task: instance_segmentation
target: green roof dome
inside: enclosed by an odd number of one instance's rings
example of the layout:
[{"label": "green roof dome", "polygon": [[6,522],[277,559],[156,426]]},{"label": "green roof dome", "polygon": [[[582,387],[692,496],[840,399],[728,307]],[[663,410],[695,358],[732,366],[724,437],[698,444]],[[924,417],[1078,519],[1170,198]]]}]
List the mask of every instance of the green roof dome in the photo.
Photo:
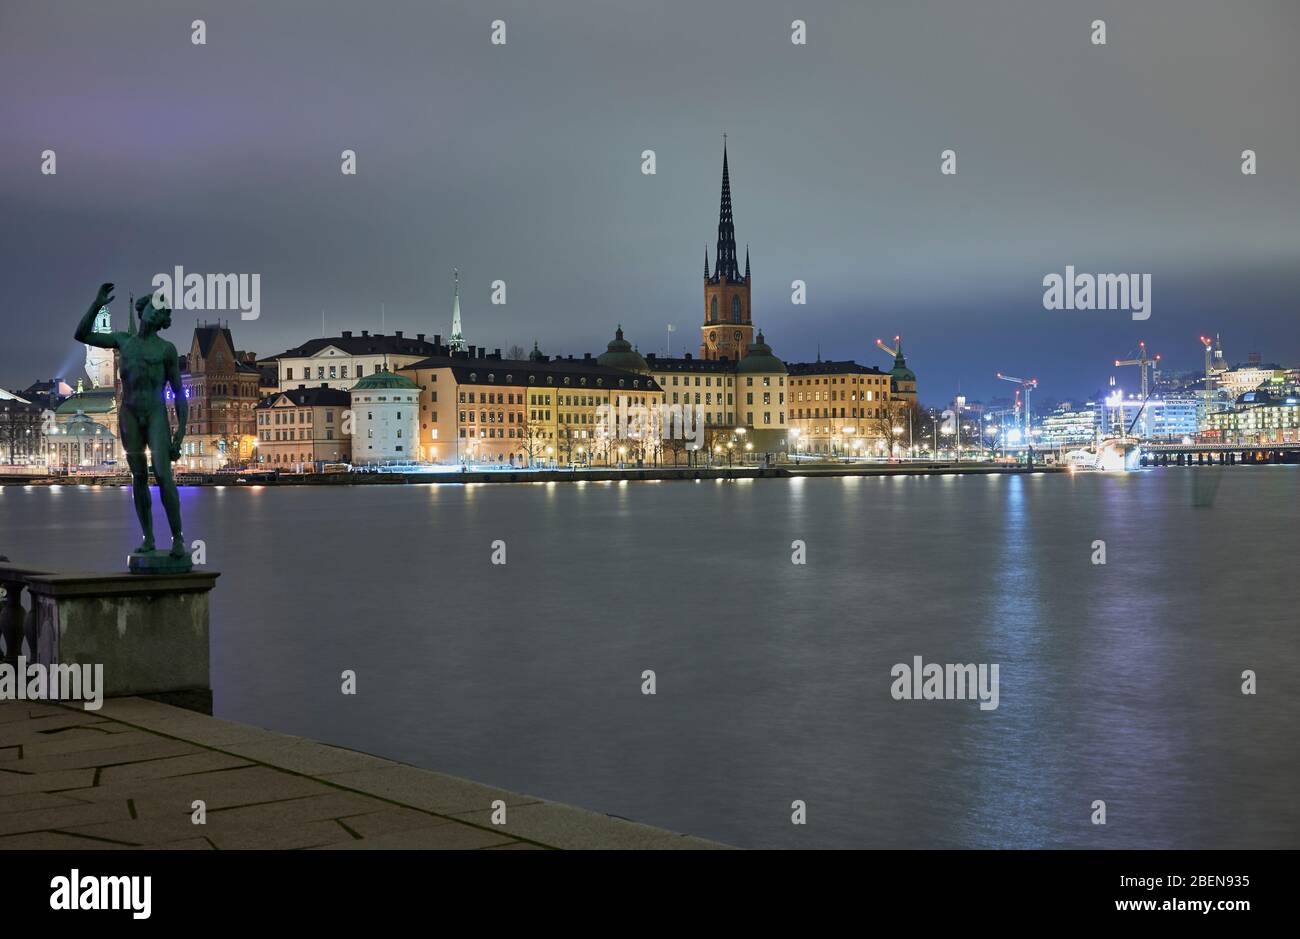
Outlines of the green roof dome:
[{"label": "green roof dome", "polygon": [[355,383],[352,388],[353,391],[364,390],[382,390],[386,389],[403,390],[418,390],[418,385],[409,377],[392,372],[384,371],[378,371],[364,377]]},{"label": "green roof dome", "polygon": [[115,391],[112,387],[79,392],[61,402],[55,409],[56,414],[75,414],[79,412],[89,414],[106,414],[112,411],[116,406]]},{"label": "green roof dome", "polygon": [[737,366],[737,371],[741,373],[758,373],[756,372],[787,374],[787,368],[779,359],[772,354],[772,350],[764,341],[763,333],[760,331],[755,341],[750,345],[748,354],[740,360]]},{"label": "green roof dome", "polygon": [[907,367],[900,342],[896,355],[894,367],[890,373],[893,382],[907,381],[914,382],[917,380],[914,372]]},{"label": "green roof dome", "polygon": [[63,431],[65,435],[77,437],[100,436],[113,437],[110,428],[96,422],[84,413],[79,412],[66,423]]},{"label": "green roof dome", "polygon": [[597,363],[601,366],[634,372],[649,373],[649,367],[645,359],[633,348],[632,344],[624,339],[624,335],[621,325],[617,328],[615,338],[608,343],[607,351],[597,357]]}]

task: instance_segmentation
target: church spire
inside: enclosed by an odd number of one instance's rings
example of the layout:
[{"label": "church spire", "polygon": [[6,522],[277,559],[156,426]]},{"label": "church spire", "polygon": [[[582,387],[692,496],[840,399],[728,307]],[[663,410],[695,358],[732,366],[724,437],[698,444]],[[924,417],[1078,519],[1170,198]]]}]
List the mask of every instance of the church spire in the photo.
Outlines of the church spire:
[{"label": "church spire", "polygon": [[709,261],[707,249],[707,244],[704,250],[704,276],[707,281],[709,278]]},{"label": "church spire", "polygon": [[714,279],[724,278],[735,283],[740,280],[737,259],[727,151],[724,134],[724,148],[721,195],[715,267]]},{"label": "church spire", "polygon": [[750,278],[750,268],[749,247],[747,243],[746,250],[745,275],[745,279],[747,282]]},{"label": "church spire", "polygon": [[454,351],[466,351],[467,345],[462,332],[461,315],[459,300],[459,288],[458,269],[454,269],[454,287],[452,332],[448,344],[450,349]]}]

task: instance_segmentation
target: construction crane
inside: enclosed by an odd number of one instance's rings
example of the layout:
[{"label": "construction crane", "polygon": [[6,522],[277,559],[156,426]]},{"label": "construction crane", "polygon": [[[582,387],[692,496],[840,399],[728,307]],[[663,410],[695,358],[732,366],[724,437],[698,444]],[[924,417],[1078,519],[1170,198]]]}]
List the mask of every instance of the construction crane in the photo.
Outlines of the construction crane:
[{"label": "construction crane", "polygon": [[896,335],[894,338],[894,347],[887,345],[883,340],[878,338],[875,342],[876,346],[886,353],[889,357],[897,358],[901,344],[901,337]]},{"label": "construction crane", "polygon": [[[1149,370],[1152,374],[1157,367],[1160,360],[1160,355],[1149,357],[1144,341],[1139,341],[1139,356],[1134,359],[1115,360],[1115,367],[1130,366],[1137,366],[1140,370],[1140,397],[1143,403],[1143,409],[1141,413],[1145,414],[1145,403],[1150,395]],[[1149,421],[1144,417],[1143,423],[1144,431],[1144,436],[1149,436]]]},{"label": "construction crane", "polygon": [[999,372],[996,378],[1019,385],[1024,392],[1024,426],[1023,431],[1025,443],[1029,445],[1031,441],[1032,418],[1030,406],[1031,392],[1038,384],[1037,379],[1027,379],[1009,376]]},{"label": "construction crane", "polygon": [[1204,347],[1205,359],[1205,409],[1207,414],[1211,410],[1214,396],[1213,354],[1214,342],[1212,338],[1203,335],[1198,338]]}]

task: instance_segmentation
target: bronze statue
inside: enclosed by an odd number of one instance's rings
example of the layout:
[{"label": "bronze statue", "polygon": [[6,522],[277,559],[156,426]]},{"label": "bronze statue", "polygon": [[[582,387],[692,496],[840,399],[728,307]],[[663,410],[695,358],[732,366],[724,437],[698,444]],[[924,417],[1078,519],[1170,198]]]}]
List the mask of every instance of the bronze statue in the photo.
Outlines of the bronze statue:
[{"label": "bronze statue", "polygon": [[[139,331],[96,333],[91,330],[98,311],[113,299],[114,283],[104,283],[74,333],[78,342],[118,350],[118,369],[123,390],[119,420],[120,435],[132,477],[134,505],[144,539],[128,560],[132,572],[184,572],[192,568],[182,531],[180,501],[170,464],[180,458],[187,417],[187,403],[182,384],[176,347],[157,333],[171,325],[171,310],[150,292],[135,302],[140,318]],[[155,551],[146,446],[152,458],[153,470],[172,536],[170,553]],[[168,385],[174,398],[177,426],[173,435],[163,392]]]}]

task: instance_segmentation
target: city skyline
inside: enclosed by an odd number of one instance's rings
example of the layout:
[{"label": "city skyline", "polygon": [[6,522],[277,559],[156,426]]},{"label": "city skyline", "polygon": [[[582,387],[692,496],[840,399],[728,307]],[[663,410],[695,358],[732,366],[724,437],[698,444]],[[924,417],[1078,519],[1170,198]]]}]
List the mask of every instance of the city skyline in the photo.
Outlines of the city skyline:
[{"label": "city skyline", "polygon": [[[1284,94],[1298,76],[1284,38],[1300,13],[1282,9],[1242,19],[1205,7],[1112,11],[1110,44],[1093,48],[1070,37],[1088,24],[1053,10],[997,18],[944,3],[936,23],[915,11],[810,10],[808,48],[790,45],[787,12],[774,7],[677,8],[680,16],[586,11],[547,15],[506,3],[509,43],[490,45],[487,16],[465,5],[436,18],[412,8],[403,30],[345,10],[301,15],[237,5],[210,22],[208,46],[188,43],[188,24],[139,4],[84,14],[88,28],[67,37],[44,10],[7,13],[0,78],[24,92],[0,104],[9,139],[0,152],[0,185],[13,222],[3,237],[12,280],[39,283],[38,324],[22,347],[0,349],[0,381],[6,388],[78,373],[83,353],[59,323],[101,279],[138,293],[158,270],[249,271],[263,276],[262,317],[235,323],[241,346],[266,356],[341,330],[450,334],[452,268],[459,268],[466,340],[489,348],[539,345],[549,354],[597,353],[618,322],[641,352],[663,352],[672,322],[674,351],[694,348],[701,249],[713,241],[721,134],[729,133],[737,245],[754,259],[753,318],[785,361],[842,358],[883,366],[873,339],[902,334],[927,402],[1003,396],[995,372],[1038,376],[1044,398],[1084,397],[1107,382],[1107,364],[1145,341],[1174,369],[1196,369],[1199,334],[1221,332],[1232,360],[1300,361],[1300,336],[1294,328],[1298,143]],[[1151,273],[1155,313],[1142,323],[1121,312],[1044,311],[1041,279],[1066,267]],[[1030,89],[988,65],[1013,51],[1030,59],[1106,55],[1109,66]],[[724,77],[695,57],[722,27],[744,51]],[[1250,69],[1206,67],[1219,45],[1252,42]],[[637,108],[619,107],[579,79],[597,69]],[[1191,45],[1201,64],[1164,61],[1157,82],[1143,63]],[[135,66],[119,49],[142,40],[157,49],[156,63]],[[225,315],[177,311],[177,330]],[[1239,152],[1258,151],[1259,175],[1241,175]],[[40,65],[55,49],[73,65],[47,75]],[[940,153],[955,148],[959,173],[940,175]],[[340,152],[357,151],[357,176],[339,173]],[[58,153],[57,175],[40,175],[42,150]],[[958,79],[973,69],[987,82],[977,96]],[[807,305],[790,304],[792,280],[807,282]],[[507,304],[488,302],[495,279],[508,284]],[[643,150],[656,151],[656,175],[641,173]],[[850,26],[861,47],[835,38]],[[298,35],[289,49],[265,38]]]}]

